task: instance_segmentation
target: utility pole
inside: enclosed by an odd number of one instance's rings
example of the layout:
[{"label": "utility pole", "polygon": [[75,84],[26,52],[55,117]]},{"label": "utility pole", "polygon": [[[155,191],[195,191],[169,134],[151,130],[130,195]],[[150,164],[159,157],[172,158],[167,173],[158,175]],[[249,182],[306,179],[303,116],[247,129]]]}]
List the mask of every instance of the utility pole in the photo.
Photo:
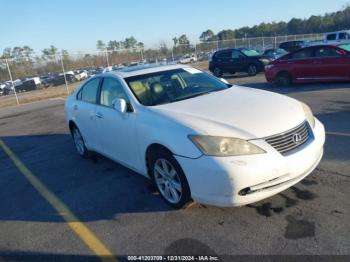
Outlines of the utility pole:
[{"label": "utility pole", "polygon": [[17,94],[13,81],[11,72],[9,66],[7,58],[5,59],[7,67],[11,82],[13,90],[14,90],[15,95],[17,103],[18,106],[19,104],[19,102]]}]

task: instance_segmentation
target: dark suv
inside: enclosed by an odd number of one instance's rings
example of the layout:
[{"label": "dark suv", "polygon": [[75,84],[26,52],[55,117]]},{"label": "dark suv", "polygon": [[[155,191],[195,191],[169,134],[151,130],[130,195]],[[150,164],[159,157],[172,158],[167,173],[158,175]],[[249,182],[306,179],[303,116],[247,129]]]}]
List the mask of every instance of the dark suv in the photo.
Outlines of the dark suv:
[{"label": "dark suv", "polygon": [[280,43],[279,48],[282,49],[286,50],[288,52],[293,52],[301,48],[306,46],[306,42],[304,41],[286,41],[288,42],[284,42]]},{"label": "dark suv", "polygon": [[256,51],[251,49],[241,48],[243,49],[230,49],[220,50],[215,52],[210,59],[209,65],[209,69],[216,77],[221,77],[223,73],[229,73],[233,74],[237,72],[247,72],[249,76],[254,76],[259,72],[264,71],[264,65],[271,61],[266,58],[262,58],[260,54]]}]

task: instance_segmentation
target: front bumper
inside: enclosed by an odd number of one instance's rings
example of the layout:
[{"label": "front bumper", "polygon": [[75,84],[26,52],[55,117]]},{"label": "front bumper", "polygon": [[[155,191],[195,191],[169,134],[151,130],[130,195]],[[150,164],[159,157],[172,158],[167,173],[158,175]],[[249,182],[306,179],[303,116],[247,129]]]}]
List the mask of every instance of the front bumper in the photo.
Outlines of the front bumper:
[{"label": "front bumper", "polygon": [[[192,198],[197,202],[217,206],[239,206],[244,205],[258,201],[274,195],[288,188],[297,183],[313,171],[321,160],[323,153],[323,147],[325,140],[325,132],[322,123],[315,119],[316,123],[313,131],[314,139],[303,146],[291,154],[283,156],[262,139],[254,140],[255,144],[264,149],[268,153],[255,155],[228,157],[213,157],[204,155],[197,159],[192,159],[179,156],[175,156],[186,175],[191,191]],[[242,190],[248,188],[251,190],[246,194],[242,196]]]}]

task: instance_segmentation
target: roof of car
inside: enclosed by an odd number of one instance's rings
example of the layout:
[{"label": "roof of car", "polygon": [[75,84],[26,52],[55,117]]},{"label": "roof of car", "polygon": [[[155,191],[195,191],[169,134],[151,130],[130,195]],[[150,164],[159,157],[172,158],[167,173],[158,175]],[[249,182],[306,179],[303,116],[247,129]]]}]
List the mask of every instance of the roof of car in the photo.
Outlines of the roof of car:
[{"label": "roof of car", "polygon": [[157,64],[154,64],[150,65],[143,65],[128,67],[126,67],[122,69],[111,71],[105,74],[112,74],[117,75],[123,78],[146,74],[170,70],[184,68],[188,68],[189,66],[178,64],[173,64],[163,65]]}]

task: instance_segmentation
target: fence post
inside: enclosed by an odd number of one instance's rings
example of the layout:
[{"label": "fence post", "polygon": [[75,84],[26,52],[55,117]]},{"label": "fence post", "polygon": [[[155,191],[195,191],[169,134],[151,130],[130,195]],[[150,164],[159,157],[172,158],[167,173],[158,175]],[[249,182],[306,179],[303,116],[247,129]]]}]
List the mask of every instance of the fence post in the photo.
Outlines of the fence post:
[{"label": "fence post", "polygon": [[217,50],[219,50],[219,39],[217,42]]},{"label": "fence post", "polygon": [[13,90],[14,90],[15,95],[17,103],[17,105],[19,105],[19,101],[15,87],[13,81],[11,72],[9,67],[8,60],[7,58],[5,59],[7,67],[11,82]]},{"label": "fence post", "polygon": [[264,37],[262,35],[262,46],[263,52],[265,50]]},{"label": "fence post", "polygon": [[63,57],[61,53],[60,56],[61,65],[64,77],[65,83],[67,94],[68,96],[69,94],[69,90],[67,82],[65,70],[63,61]]},{"label": "fence post", "polygon": [[108,51],[106,47],[105,53],[106,55],[107,65],[109,68],[109,64]]},{"label": "fence post", "polygon": [[174,46],[171,50],[172,60],[174,63]]},{"label": "fence post", "polygon": [[274,40],[274,48],[277,48],[277,37],[275,35]]}]

